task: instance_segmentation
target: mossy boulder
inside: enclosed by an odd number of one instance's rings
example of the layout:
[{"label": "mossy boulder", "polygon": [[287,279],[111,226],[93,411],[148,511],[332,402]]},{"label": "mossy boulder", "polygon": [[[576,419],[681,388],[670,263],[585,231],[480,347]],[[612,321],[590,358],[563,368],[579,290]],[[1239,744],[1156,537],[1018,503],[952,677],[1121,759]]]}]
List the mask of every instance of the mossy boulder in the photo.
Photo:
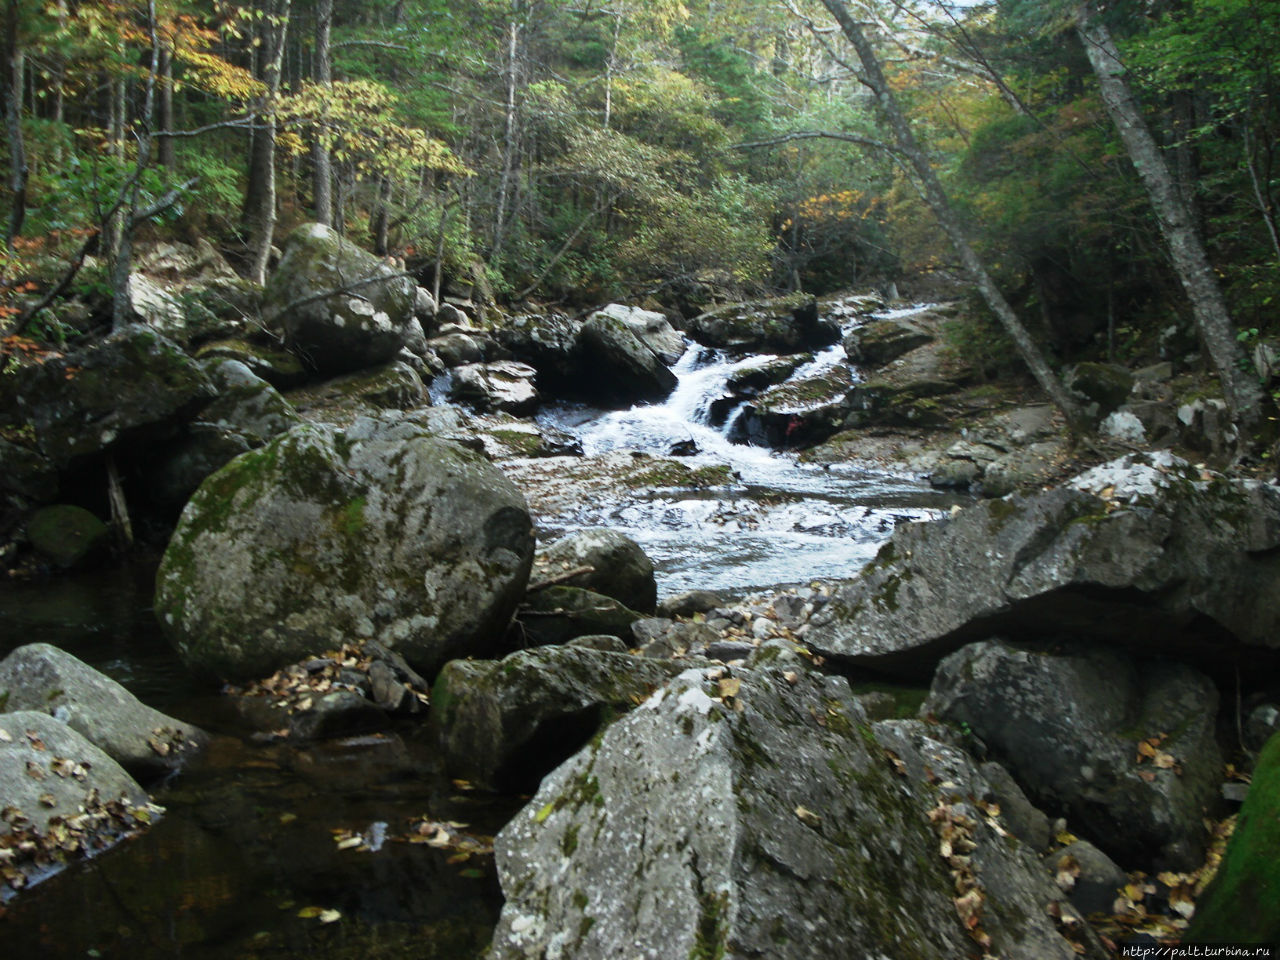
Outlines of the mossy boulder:
[{"label": "mossy boulder", "polygon": [[731,438],[779,448],[797,448],[811,446],[827,439],[840,429],[849,411],[847,397],[853,386],[853,376],[848,366],[841,364],[812,376],[794,378],[768,389],[744,404],[742,414],[735,422]]},{"label": "mossy boulder", "polygon": [[172,433],[176,426],[187,421],[216,394],[215,387],[200,366],[173,343],[143,325],[128,325],[102,340],[40,364],[21,367],[7,382],[0,422],[29,437],[31,447],[59,469],[127,442],[148,442]]},{"label": "mossy boulder", "polygon": [[1280,733],[1269,739],[1260,754],[1247,797],[1218,871],[1199,901],[1183,943],[1275,943],[1280,940],[1280,824]]},{"label": "mossy boulder", "polygon": [[98,517],[83,507],[67,504],[57,504],[38,509],[27,522],[27,535],[33,548],[56,566],[68,569],[86,565],[106,549],[109,529]]},{"label": "mossy boulder", "polygon": [[840,340],[840,324],[819,315],[816,298],[803,294],[795,294],[785,297],[736,303],[713,309],[696,317],[689,322],[687,333],[703,345],[735,350],[757,352],[795,353],[836,343]]},{"label": "mossy boulder", "polygon": [[282,260],[269,279],[264,296],[264,311],[270,324],[283,331],[288,347],[308,368],[329,375],[344,373],[391,361],[406,343],[409,323],[414,319],[415,284],[411,278],[351,243],[326,226],[313,223],[298,227],[286,240]]},{"label": "mossy boulder", "polygon": [[444,667],[432,690],[431,729],[450,774],[489,788],[519,793],[536,789],[540,779],[583,746],[601,727],[627,711],[688,665],[578,647],[555,646],[519,651],[500,661],[453,661]]},{"label": "mossy boulder", "polygon": [[229,678],[255,677],[351,639],[376,638],[428,675],[452,658],[501,652],[510,618],[525,588],[534,550],[532,526],[523,496],[482,455],[435,437],[409,420],[392,421],[367,418],[344,430],[301,426],[260,449],[241,455],[203,483],[181,516],[157,575],[156,611],[163,630],[187,665]]},{"label": "mossy boulder", "polygon": [[309,375],[298,358],[285,350],[273,349],[244,339],[221,339],[204,344],[195,350],[194,355],[202,361],[227,360],[237,360],[244,364],[253,373],[279,390],[287,390],[300,385],[308,379]]},{"label": "mossy boulder", "polygon": [[[609,957],[688,958],[768,957],[772,960],[898,957],[947,960],[981,953],[971,936],[975,927],[991,938],[988,952],[1013,960],[1060,960],[1104,954],[1033,854],[978,812],[975,801],[990,797],[991,788],[963,752],[931,738],[918,722],[870,724],[842,677],[717,669],[684,671],[543,779],[537,793],[495,839],[496,861],[506,900],[487,960],[553,956],[568,960]],[[1062,912],[1080,933],[1080,952],[1056,929],[1049,914]],[[957,877],[963,875],[976,893],[958,902]],[[958,835],[973,843],[960,858],[951,849]],[[971,929],[957,908],[976,906]]]}]

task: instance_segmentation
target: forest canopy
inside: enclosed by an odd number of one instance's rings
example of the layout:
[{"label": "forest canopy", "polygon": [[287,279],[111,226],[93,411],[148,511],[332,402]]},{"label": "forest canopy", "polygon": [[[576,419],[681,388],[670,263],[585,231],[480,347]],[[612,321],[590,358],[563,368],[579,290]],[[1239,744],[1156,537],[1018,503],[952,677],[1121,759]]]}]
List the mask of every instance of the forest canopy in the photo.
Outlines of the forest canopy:
[{"label": "forest canopy", "polygon": [[[250,279],[263,280],[272,244],[297,224],[318,219],[379,254],[401,258],[425,287],[478,282],[497,299],[584,306],[615,298],[671,297],[684,283],[714,283],[738,293],[832,290],[960,273],[963,264],[938,221],[829,2],[787,1],[402,0],[373,4],[334,0],[20,0],[3,0],[3,313],[10,327],[58,338],[57,309],[32,310],[51,291],[91,299],[109,316],[136,237],[207,238]],[[882,66],[887,85],[975,254],[1038,341],[1057,356],[1137,357],[1190,309],[1153,204],[1105,100],[1079,26],[1084,14],[1113,41],[1127,85],[1170,175],[1173,189],[1220,285],[1241,343],[1267,335],[1280,291],[1280,235],[1276,221],[1280,8],[1262,0],[1167,0],[1086,4],[1016,0],[962,6],[875,0],[847,5]],[[972,336],[996,344],[995,328]]]}]

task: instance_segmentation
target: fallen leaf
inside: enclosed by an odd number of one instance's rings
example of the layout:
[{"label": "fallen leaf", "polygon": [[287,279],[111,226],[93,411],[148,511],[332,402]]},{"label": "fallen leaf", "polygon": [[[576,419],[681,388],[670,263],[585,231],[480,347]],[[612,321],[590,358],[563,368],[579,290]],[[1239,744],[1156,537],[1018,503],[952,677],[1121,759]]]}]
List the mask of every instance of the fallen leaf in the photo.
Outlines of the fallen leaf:
[{"label": "fallen leaf", "polygon": [[336,909],[329,909],[321,912],[316,918],[323,924],[329,924],[335,922],[341,918],[341,913]]},{"label": "fallen leaf", "polygon": [[821,823],[821,817],[817,814],[809,810],[802,805],[796,807],[793,812],[798,819],[807,826],[816,829]]},{"label": "fallen leaf", "polygon": [[319,917],[326,909],[319,906],[308,906],[299,910],[296,915],[300,918],[305,919],[313,919]]},{"label": "fallen leaf", "polygon": [[718,692],[720,697],[725,698],[736,698],[739,694],[742,679],[734,677],[727,677],[719,681],[718,686]]},{"label": "fallen leaf", "polygon": [[50,807],[55,806],[57,801],[53,794],[45,792],[38,799],[43,806]]},{"label": "fallen leaf", "polygon": [[47,777],[44,769],[34,761],[27,761],[26,768],[26,772],[29,777],[38,780],[43,780]]},{"label": "fallen leaf", "polygon": [[0,742],[11,743],[13,738],[11,734],[6,730],[0,727]]},{"label": "fallen leaf", "polygon": [[43,741],[39,736],[35,730],[28,730],[26,733],[27,739],[34,750],[42,752],[48,750]]}]

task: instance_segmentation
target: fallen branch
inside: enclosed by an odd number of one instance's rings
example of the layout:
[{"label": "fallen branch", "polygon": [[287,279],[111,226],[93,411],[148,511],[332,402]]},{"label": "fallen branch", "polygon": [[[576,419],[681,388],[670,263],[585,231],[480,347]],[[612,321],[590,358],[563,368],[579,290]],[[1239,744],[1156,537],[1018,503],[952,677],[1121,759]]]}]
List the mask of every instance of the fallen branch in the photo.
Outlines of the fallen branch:
[{"label": "fallen branch", "polygon": [[587,564],[561,573],[529,585],[526,589],[526,593],[531,593],[562,583],[579,575],[595,572],[595,567]]}]

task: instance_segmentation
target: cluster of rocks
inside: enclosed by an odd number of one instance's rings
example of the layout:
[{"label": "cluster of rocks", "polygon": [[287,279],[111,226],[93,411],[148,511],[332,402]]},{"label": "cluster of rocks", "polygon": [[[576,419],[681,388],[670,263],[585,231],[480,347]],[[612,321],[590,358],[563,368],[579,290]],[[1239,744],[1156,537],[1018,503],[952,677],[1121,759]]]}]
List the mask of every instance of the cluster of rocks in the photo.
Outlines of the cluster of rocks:
[{"label": "cluster of rocks", "polygon": [[[811,955],[952,957],[978,952],[1028,958],[1105,955],[1083,914],[1103,906],[1130,869],[1184,876],[1199,865],[1209,839],[1203,821],[1225,812],[1220,685],[1247,668],[1251,748],[1280,724],[1275,697],[1280,496],[1272,485],[1227,480],[1165,455],[1114,462],[1049,492],[987,500],[936,522],[901,526],[859,577],[738,600],[703,592],[658,600],[652,565],[635,543],[612,531],[581,531],[537,552],[530,507],[491,458],[572,452],[572,441],[524,421],[545,390],[574,384],[598,402],[624,405],[665,396],[684,340],[662,315],[613,306],[584,319],[520,316],[483,331],[454,305],[437,305],[400,272],[313,224],[292,235],[262,302],[284,351],[225,336],[181,347],[142,324],[6,379],[0,484],[25,505],[88,501],[71,477],[141,492],[178,518],[157,577],[156,611],[164,632],[191,670],[246,684],[239,699],[250,722],[272,736],[319,737],[422,715],[451,773],[492,789],[537,792],[495,843],[506,900],[490,957]],[[840,309],[862,318],[842,347],[876,374],[857,382],[843,363],[796,382],[812,351],[841,339],[834,313],[803,297],[716,308],[687,324],[704,345],[783,355],[741,370],[726,401],[749,401],[743,428],[776,445],[810,444],[852,430],[939,428],[956,389],[937,340],[946,309],[896,319],[866,320],[878,300],[846,300]],[[7,836],[52,835],[69,821],[119,827],[146,799],[128,772],[169,770],[203,743],[202,733],[150,712],[51,648],[23,648],[0,665],[0,773],[20,786]],[[1019,486],[1062,459],[1048,411],[1006,410],[952,443],[930,471],[940,485]],[[1126,384],[1102,370],[1078,369],[1070,382],[1116,432],[1140,419],[1160,374]],[[930,690],[915,720],[861,683],[886,674]],[[478,414],[430,405],[421,375],[448,371],[446,393]],[[101,549],[105,526],[69,535],[68,567]],[[1053,820],[1083,838],[1057,850]],[[53,776],[68,795],[30,791]],[[1207,424],[1209,406],[1177,422]],[[122,804],[99,818],[95,797]]]},{"label": "cluster of rocks", "polygon": [[67,861],[88,857],[143,828],[163,811],[151,804],[143,785],[169,774],[197,756],[209,740],[204,731],[145,706],[118,683],[64,651],[42,642],[19,647],[0,661],[0,899],[48,875]]}]

